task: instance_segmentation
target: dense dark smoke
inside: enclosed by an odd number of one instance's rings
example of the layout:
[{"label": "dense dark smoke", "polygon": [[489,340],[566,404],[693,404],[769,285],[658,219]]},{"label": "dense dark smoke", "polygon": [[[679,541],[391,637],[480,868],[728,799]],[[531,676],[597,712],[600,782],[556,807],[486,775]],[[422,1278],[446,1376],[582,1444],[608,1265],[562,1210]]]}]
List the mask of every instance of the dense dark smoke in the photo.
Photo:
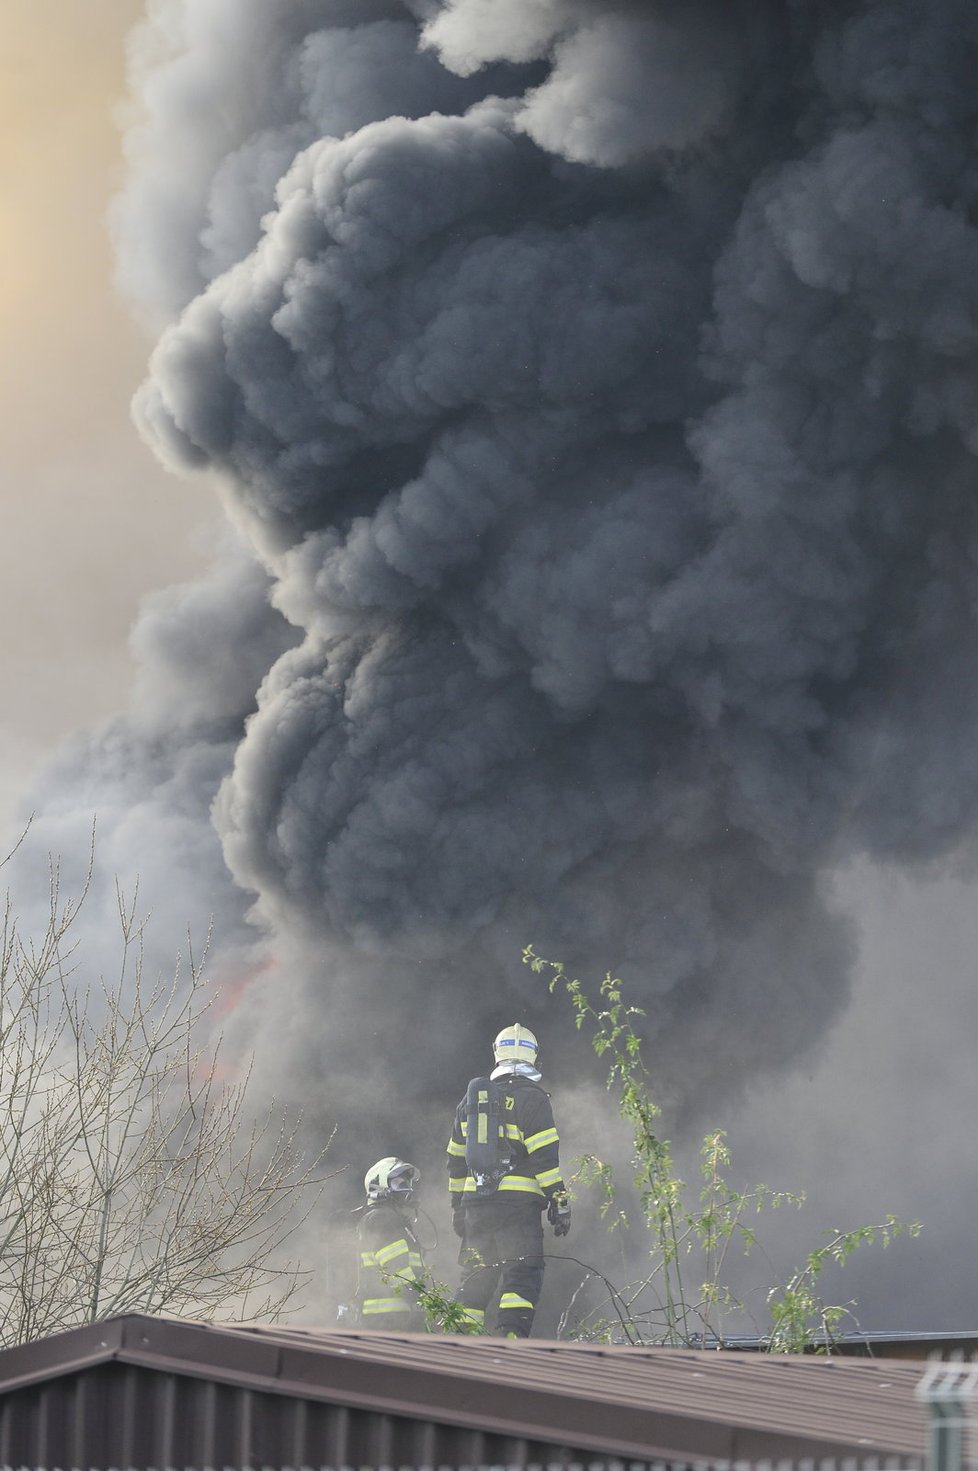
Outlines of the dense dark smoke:
[{"label": "dense dark smoke", "polygon": [[277,958],[241,1011],[294,1086],[343,1123],[343,1080],[379,1067],[398,1090],[452,1095],[498,1024],[546,1015],[517,956],[528,940],[584,969],[620,969],[647,1008],[657,1073],[678,1107],[793,1060],[816,1042],[846,997],[852,941],[826,895],[831,872],[855,855],[921,867],[970,845],[978,801],[978,663],[975,658],[978,300],[976,27],[971,0],[835,0],[157,0],[134,42],[130,185],[115,214],[122,281],[162,331],[135,412],[144,435],[170,465],[220,471],[233,517],[261,570],[238,563],[198,596],[221,608],[207,670],[231,670],[223,729],[201,734],[209,699],[193,609],[176,596],[172,636],[146,655],[143,694],[166,728],[168,758],[203,740],[207,777],[195,786],[199,822],[210,801],[226,864]]},{"label": "dense dark smoke", "polygon": [[[204,73],[210,110],[160,102],[140,141],[152,161],[191,120],[204,139],[179,218],[153,232],[155,173],[137,173],[121,228],[153,254],[157,303],[187,302],[160,340],[136,413],[147,438],[177,467],[209,465],[228,475],[236,516],[272,575],[274,605],[303,636],[268,672],[214,811],[227,861],[265,925],[315,932],[361,999],[401,1014],[419,975],[437,1000],[465,997],[464,1026],[502,1014],[525,984],[514,961],[523,940],[634,975],[686,1086],[786,1060],[815,1035],[846,993],[847,942],[821,898],[824,872],[852,852],[928,861],[970,834],[978,795],[973,664],[975,237],[971,20],[966,4],[590,3],[322,4],[288,4],[162,8],[188,35],[149,79]],[[321,1041],[332,990],[324,974],[308,999]]]}]

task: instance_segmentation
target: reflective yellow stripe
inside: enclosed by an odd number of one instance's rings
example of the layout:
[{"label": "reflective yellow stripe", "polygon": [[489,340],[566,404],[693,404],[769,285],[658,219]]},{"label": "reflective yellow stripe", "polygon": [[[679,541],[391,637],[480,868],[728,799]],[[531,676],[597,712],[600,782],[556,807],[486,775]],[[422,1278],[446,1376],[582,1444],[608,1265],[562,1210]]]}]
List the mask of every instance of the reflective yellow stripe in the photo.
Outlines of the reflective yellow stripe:
[{"label": "reflective yellow stripe", "polygon": [[448,1184],[449,1193],[460,1193],[466,1188],[466,1176],[459,1176],[457,1177],[449,1177]]},{"label": "reflective yellow stripe", "polygon": [[409,1265],[415,1272],[420,1273],[423,1269],[423,1260],[419,1252],[410,1252],[409,1257]]},{"label": "reflective yellow stripe", "polygon": [[545,1189],[561,1182],[561,1177],[560,1169],[556,1168],[548,1171],[540,1172],[536,1177],[540,1185]]},{"label": "reflective yellow stripe", "polygon": [[483,1144],[488,1141],[488,1094],[487,1090],[478,1090],[478,1101],[479,1107],[477,1115],[477,1142]]},{"label": "reflective yellow stripe", "polygon": [[560,1142],[557,1128],[553,1127],[526,1138],[524,1142],[528,1153],[533,1153],[549,1144]]},{"label": "reflective yellow stripe", "polygon": [[[532,1194],[541,1197],[545,1194],[535,1178],[511,1174],[501,1178],[497,1187],[499,1191],[515,1191]],[[468,1176],[465,1180],[452,1183],[451,1187],[452,1193],[474,1193],[477,1189],[477,1184],[474,1177]]]},{"label": "reflective yellow stripe", "polygon": [[457,1331],[462,1334],[480,1334],[484,1332],[485,1318],[484,1310],[459,1304],[461,1319],[457,1326]]},{"label": "reflective yellow stripe", "polygon": [[397,1312],[410,1313],[411,1309],[409,1304],[399,1297],[387,1297],[389,1298],[365,1299],[362,1306],[362,1314],[367,1315]]},{"label": "reflective yellow stripe", "polygon": [[447,1145],[447,1152],[450,1156],[457,1157],[464,1157],[466,1152],[463,1144],[459,1143],[452,1138]]},{"label": "reflective yellow stripe", "polygon": [[[483,1143],[487,1142],[488,1134],[488,1121],[486,1116],[480,1113],[478,1117],[477,1128],[477,1142]],[[465,1151],[464,1146],[459,1146],[453,1141],[449,1144],[447,1152],[454,1155],[464,1155]],[[516,1126],[506,1126],[506,1132],[509,1137],[521,1139],[522,1135]],[[463,1120],[460,1125],[463,1139],[468,1139],[468,1120]],[[501,1137],[504,1131],[501,1123],[498,1128]]]},{"label": "reflective yellow stripe", "polygon": [[402,1238],[376,1251],[375,1256],[377,1265],[381,1266],[385,1265],[397,1256],[407,1255],[409,1250],[406,1239]]},{"label": "reflective yellow stripe", "polygon": [[541,1196],[545,1194],[535,1178],[517,1175],[507,1175],[501,1180],[498,1189],[502,1191],[516,1191]]},{"label": "reflective yellow stripe", "polygon": [[505,1126],[505,1136],[515,1141],[522,1141],[522,1132],[518,1125],[507,1123]]},{"label": "reflective yellow stripe", "polygon": [[375,1254],[371,1251],[362,1251],[360,1255],[361,1265],[365,1267],[377,1266],[377,1262]]},{"label": "reflective yellow stripe", "polygon": [[533,1310],[535,1309],[535,1304],[514,1292],[504,1292],[500,1298],[499,1306],[501,1310],[523,1308]]}]

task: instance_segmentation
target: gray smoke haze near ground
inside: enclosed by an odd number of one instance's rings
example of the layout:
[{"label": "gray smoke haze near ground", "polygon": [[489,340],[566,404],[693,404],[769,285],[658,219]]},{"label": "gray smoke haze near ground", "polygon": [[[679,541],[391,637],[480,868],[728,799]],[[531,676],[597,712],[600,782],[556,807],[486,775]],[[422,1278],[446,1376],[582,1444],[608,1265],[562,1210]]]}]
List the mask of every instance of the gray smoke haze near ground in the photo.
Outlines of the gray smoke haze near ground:
[{"label": "gray smoke haze near ground", "polygon": [[[32,795],[30,831],[3,875],[22,931],[41,935],[47,923],[50,861],[57,861],[62,899],[76,900],[87,886],[89,892],[73,930],[86,984],[98,970],[115,975],[119,961],[116,879],[145,922],[146,975],[171,974],[179,953],[186,967],[189,941],[199,960],[213,932],[209,969],[222,984],[236,986],[256,965],[254,933],[245,923],[248,900],[225,873],[218,839],[206,815],[230,763],[263,672],[296,637],[282,618],[269,617],[267,576],[230,530],[215,551],[214,569],[206,578],[147,596],[131,639],[136,670],[130,711],[101,730],[69,740]],[[95,864],[88,876],[94,826]]]},{"label": "gray smoke haze near ground", "polygon": [[[176,468],[213,467],[227,478],[233,518],[261,570],[235,556],[203,591],[217,630],[202,642],[194,603],[174,593],[159,646],[144,632],[141,701],[155,728],[131,722],[79,761],[121,765],[160,798],[141,843],[180,790],[238,945],[247,901],[278,961],[250,989],[237,1021],[331,1122],[348,1097],[383,1120],[386,1099],[350,1089],[368,1064],[437,1113],[498,1023],[546,1014],[516,956],[528,939],[580,967],[623,971],[648,1009],[657,1074],[678,1115],[804,1055],[844,1007],[854,944],[828,893],[832,871],[855,854],[925,868],[971,848],[978,794],[974,472],[978,299],[973,16],[966,2],[849,4],[438,0],[157,0],[134,46],[134,86],[143,114],[129,129],[130,184],[114,215],[122,284],[163,331],[135,411],[146,438]],[[216,726],[208,723],[208,681],[237,668]],[[206,810],[212,814],[236,891],[220,869]]]},{"label": "gray smoke haze near ground", "polygon": [[978,1099],[978,1084],[973,1059],[978,1010],[974,960],[978,936],[973,876],[948,875],[923,887],[895,868],[874,869],[861,862],[847,866],[836,878],[840,898],[860,919],[860,952],[852,1002],[813,1057],[782,1079],[754,1079],[748,1098],[723,1114],[743,1177],[809,1189],[810,1202],[803,1213],[779,1217],[774,1233],[769,1222],[763,1237],[776,1243],[778,1264],[791,1270],[802,1253],[821,1240],[818,1228],[880,1218],[885,1210],[925,1222],[920,1239],[899,1241],[886,1252],[859,1253],[845,1270],[831,1275],[830,1300],[846,1302],[855,1294],[863,1326],[882,1329],[961,1330],[977,1319],[972,1273],[974,1168],[973,1119]]}]

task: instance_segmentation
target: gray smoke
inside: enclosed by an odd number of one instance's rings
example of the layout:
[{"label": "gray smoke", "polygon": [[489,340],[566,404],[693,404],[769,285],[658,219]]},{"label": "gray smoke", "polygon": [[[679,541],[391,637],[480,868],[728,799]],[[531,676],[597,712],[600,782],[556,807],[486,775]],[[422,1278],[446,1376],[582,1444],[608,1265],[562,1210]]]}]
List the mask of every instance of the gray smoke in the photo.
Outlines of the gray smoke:
[{"label": "gray smoke", "polygon": [[264,670],[295,640],[295,631],[268,606],[268,578],[236,536],[228,532],[215,550],[214,567],[205,579],[148,596],[131,638],[135,671],[131,709],[101,730],[72,737],[48,767],[20,822],[30,821],[30,831],[3,873],[22,934],[43,934],[47,924],[50,866],[57,863],[62,902],[89,893],[72,928],[81,984],[92,985],[97,974],[117,975],[121,960],[116,881],[145,923],[146,976],[171,975],[177,963],[186,968],[189,947],[200,961],[213,934],[208,970],[220,983],[236,988],[258,963],[254,931],[246,923],[248,901],[226,872],[217,835],[208,819],[209,808],[233,758]]},{"label": "gray smoke", "polygon": [[854,851],[926,862],[967,839],[976,810],[975,679],[970,672],[975,274],[966,7],[842,6],[566,3],[527,8],[462,0],[451,5],[287,6],[272,26],[267,7],[235,7],[235,46],[261,74],[253,88],[231,85],[240,131],[196,210],[198,269],[209,278],[161,338],[136,413],[145,435],[177,467],[209,465],[229,476],[239,520],[272,574],[274,604],[304,637],[270,669],[214,811],[229,867],[267,925],[309,924],[350,961],[362,955],[394,1007],[420,957],[446,996],[470,976],[477,1011],[495,1015],[521,983],[512,960],[522,939],[634,974],[688,1087],[718,1074],[712,1041],[737,1031],[729,1074],[786,1060],[818,1032],[844,996],[848,943],[821,898],[824,873]]},{"label": "gray smoke", "polygon": [[[444,1109],[499,1023],[553,1017],[517,959],[528,940],[586,971],[620,970],[645,1008],[658,1079],[681,1112],[815,1047],[847,996],[854,940],[830,893],[832,874],[855,855],[923,871],[971,850],[978,804],[975,456],[978,451],[978,184],[973,6],[965,0],[835,0],[280,0],[157,0],[134,42],[130,182],[114,217],[122,283],[162,330],[134,410],[141,431],[169,465],[220,472],[237,529],[249,547],[203,588],[159,603],[167,635],[143,625],[142,703],[156,723],[152,737],[130,722],[125,739],[177,771],[204,750],[188,812],[224,854],[212,882],[258,925],[279,962],[247,992],[238,1023],[264,1046],[267,1065],[340,1124],[367,1056],[396,1089]],[[355,1109],[384,1119],[383,1088]],[[209,727],[211,697],[227,718]]]}]

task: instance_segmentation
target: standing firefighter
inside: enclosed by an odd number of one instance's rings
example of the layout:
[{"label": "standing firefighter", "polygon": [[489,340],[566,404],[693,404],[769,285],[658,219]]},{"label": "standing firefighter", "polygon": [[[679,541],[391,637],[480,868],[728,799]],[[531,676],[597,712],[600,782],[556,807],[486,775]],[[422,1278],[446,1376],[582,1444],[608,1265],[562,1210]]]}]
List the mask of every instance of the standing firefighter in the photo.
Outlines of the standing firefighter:
[{"label": "standing firefighter", "polygon": [[517,1024],[500,1031],[494,1042],[495,1067],[489,1077],[473,1078],[457,1110],[447,1152],[454,1230],[463,1239],[460,1259],[464,1273],[458,1297],[474,1330],[483,1329],[490,1304],[498,1301],[492,1331],[504,1337],[529,1337],[544,1278],[542,1211],[545,1206],[556,1237],[569,1233],[571,1212],[559,1165],[559,1139],[548,1094],[539,1085],[538,1040],[527,1027]]},{"label": "standing firefighter", "polygon": [[417,1218],[413,1203],[420,1174],[416,1167],[394,1156],[379,1160],[363,1177],[367,1200],[358,1224],[358,1275],[357,1302],[360,1325],[367,1328],[399,1331],[424,1329],[424,1318],[411,1285],[422,1277],[423,1261],[416,1231]]}]

